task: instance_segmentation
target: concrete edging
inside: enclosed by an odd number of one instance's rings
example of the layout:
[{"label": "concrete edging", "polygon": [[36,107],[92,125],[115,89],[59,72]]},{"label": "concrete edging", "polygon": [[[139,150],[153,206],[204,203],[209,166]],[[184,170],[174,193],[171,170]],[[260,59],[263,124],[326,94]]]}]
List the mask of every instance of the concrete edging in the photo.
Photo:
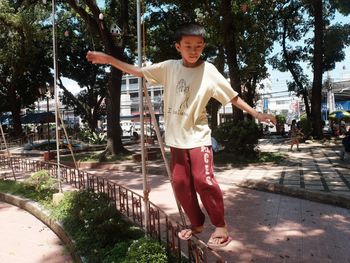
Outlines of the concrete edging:
[{"label": "concrete edging", "polygon": [[73,247],[74,247],[74,243],[66,232],[61,224],[50,217],[48,211],[44,209],[37,203],[29,199],[24,198],[13,195],[0,192],[0,201],[2,201],[18,207],[28,212],[34,216],[49,227],[63,242],[67,248],[74,262],[83,263],[82,259],[75,253]]},{"label": "concrete edging", "polygon": [[317,202],[332,205],[338,206],[343,208],[350,209],[350,197],[343,195],[336,194],[324,192],[317,192],[299,188],[270,183],[262,181],[251,180],[248,180],[235,184],[240,187],[263,191],[279,194],[281,194]]}]

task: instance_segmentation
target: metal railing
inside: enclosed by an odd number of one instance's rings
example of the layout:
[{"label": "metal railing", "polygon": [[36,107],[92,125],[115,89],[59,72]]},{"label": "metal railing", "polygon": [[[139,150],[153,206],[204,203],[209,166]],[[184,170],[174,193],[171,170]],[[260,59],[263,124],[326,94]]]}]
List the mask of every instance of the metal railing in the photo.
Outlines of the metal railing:
[{"label": "metal railing", "polygon": [[[202,241],[194,237],[187,241],[180,240],[177,234],[180,228],[181,230],[181,225],[173,220],[160,208],[151,202],[149,202],[149,225],[145,228],[149,230],[149,235],[160,242],[164,242],[169,253],[176,256],[177,262],[181,262],[185,256],[187,262],[205,263],[209,262],[224,263],[225,261],[218,253],[212,250]],[[68,166],[62,165],[60,167],[62,181],[73,186],[78,189],[91,189],[95,192],[102,192],[107,194],[110,200],[118,211],[130,219],[136,225],[145,229],[144,220],[144,216],[143,197],[140,195],[125,187],[95,175],[90,174],[86,171],[78,170]],[[31,173],[43,170],[48,170],[51,176],[57,178],[57,173],[58,167],[57,163],[46,162],[19,157],[12,156],[0,155],[0,168],[7,165],[12,165],[14,172]]]}]

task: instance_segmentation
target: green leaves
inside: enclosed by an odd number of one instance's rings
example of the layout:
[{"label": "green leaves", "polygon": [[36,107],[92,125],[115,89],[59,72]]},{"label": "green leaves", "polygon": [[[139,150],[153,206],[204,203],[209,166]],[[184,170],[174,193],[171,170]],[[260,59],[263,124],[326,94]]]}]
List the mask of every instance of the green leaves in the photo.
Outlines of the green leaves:
[{"label": "green leaves", "polygon": [[223,123],[216,128],[213,132],[213,136],[220,144],[225,145],[224,151],[232,153],[237,154],[237,158],[241,158],[252,157],[257,155],[257,150],[258,140],[262,135],[261,131],[258,125],[252,121],[240,121],[236,123],[230,122]]}]

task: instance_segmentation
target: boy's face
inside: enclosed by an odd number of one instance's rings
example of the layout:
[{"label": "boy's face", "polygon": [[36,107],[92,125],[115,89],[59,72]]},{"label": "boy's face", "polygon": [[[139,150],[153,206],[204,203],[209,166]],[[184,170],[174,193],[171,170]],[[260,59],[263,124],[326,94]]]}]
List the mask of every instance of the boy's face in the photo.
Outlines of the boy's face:
[{"label": "boy's face", "polygon": [[180,42],[181,43],[176,43],[175,46],[177,50],[181,54],[184,66],[189,67],[195,67],[198,65],[198,61],[202,53],[205,46],[205,43],[203,38],[199,36],[183,36]]}]

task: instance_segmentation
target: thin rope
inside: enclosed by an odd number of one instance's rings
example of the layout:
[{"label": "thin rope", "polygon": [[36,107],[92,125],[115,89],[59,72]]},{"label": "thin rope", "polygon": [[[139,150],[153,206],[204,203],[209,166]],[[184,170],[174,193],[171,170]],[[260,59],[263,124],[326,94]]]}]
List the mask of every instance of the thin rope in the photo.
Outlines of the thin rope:
[{"label": "thin rope", "polygon": [[61,126],[64,132],[64,134],[66,138],[67,142],[67,146],[70,151],[74,164],[75,169],[79,170],[78,165],[77,167],[75,156],[73,150],[72,145],[69,139],[68,134],[66,130],[62,116],[60,110],[58,110],[58,114]]}]

